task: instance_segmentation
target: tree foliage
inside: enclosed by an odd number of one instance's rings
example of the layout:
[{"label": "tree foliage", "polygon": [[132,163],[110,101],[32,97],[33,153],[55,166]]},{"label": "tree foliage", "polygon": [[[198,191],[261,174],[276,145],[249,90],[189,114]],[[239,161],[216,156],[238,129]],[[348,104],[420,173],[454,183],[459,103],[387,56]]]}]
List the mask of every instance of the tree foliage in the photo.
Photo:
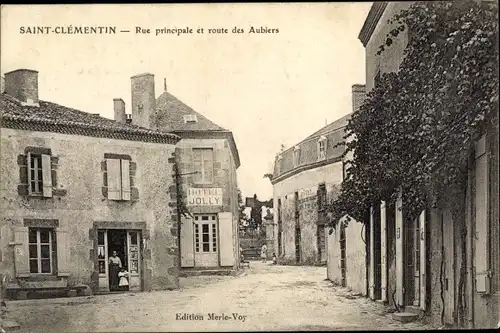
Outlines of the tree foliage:
[{"label": "tree foliage", "polygon": [[397,73],[384,73],[376,87],[369,92],[363,105],[352,116],[346,128],[344,156],[353,155],[347,167],[347,178],[343,181],[340,195],[329,208],[332,227],[346,214],[362,222],[369,205],[384,200],[390,202],[394,200],[398,192],[402,189],[405,212],[409,218],[416,217],[431,199],[434,206],[446,199],[445,190],[457,183],[469,157],[473,143],[484,131],[493,117],[498,117],[498,10],[495,4],[469,0],[454,1],[416,2],[387,22],[391,29],[378,53],[383,58],[398,38],[407,38],[405,53]]}]

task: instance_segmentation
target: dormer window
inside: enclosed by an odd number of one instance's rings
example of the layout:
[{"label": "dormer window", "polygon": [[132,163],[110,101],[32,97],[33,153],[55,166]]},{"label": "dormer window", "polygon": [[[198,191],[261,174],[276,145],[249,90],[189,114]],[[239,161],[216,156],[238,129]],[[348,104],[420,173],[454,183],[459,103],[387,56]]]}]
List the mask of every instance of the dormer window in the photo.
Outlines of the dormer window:
[{"label": "dormer window", "polygon": [[326,158],[326,149],[327,139],[325,136],[321,136],[319,139],[317,144],[318,160],[322,160]]},{"label": "dormer window", "polygon": [[197,116],[195,115],[184,115],[184,122],[187,123],[195,123],[199,120],[197,120]]},{"label": "dormer window", "polygon": [[298,166],[299,164],[300,152],[300,148],[299,146],[295,146],[294,148],[293,155],[293,163],[294,167]]}]

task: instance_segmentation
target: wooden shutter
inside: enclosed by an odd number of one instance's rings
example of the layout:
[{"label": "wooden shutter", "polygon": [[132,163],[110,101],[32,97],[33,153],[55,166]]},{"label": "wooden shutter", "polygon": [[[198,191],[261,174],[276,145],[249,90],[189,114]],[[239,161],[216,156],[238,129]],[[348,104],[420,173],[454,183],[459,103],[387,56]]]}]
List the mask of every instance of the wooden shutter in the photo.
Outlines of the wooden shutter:
[{"label": "wooden shutter", "polygon": [[426,253],[426,221],[425,217],[427,211],[423,210],[419,217],[420,241],[420,259],[419,257],[420,263],[420,279],[419,277],[420,284],[420,308],[425,311],[426,307],[426,266],[427,262]]},{"label": "wooden shutter", "polygon": [[108,192],[108,199],[113,200],[121,200],[121,171],[120,173],[121,164],[119,159],[107,159],[107,170]]},{"label": "wooden shutter", "polygon": [[131,196],[130,181],[130,161],[128,160],[121,160],[121,190],[122,200],[130,200]]},{"label": "wooden shutter", "polygon": [[28,188],[28,195],[32,196],[31,195],[33,194],[32,181],[33,180],[31,172],[32,165],[30,164],[32,163],[31,158],[31,154],[29,151],[27,154],[27,170]]},{"label": "wooden shutter", "polygon": [[60,228],[56,228],[56,242],[57,250],[56,248],[57,256],[57,276],[69,276],[70,268],[69,266],[70,262],[70,246],[69,233],[66,229]]},{"label": "wooden shutter", "polygon": [[52,197],[52,179],[51,160],[51,156],[49,155],[41,155],[42,159],[42,166],[41,164],[42,169],[43,185],[43,196],[46,197]]},{"label": "wooden shutter", "polygon": [[194,267],[194,240],[193,223],[193,219],[188,217],[181,216],[181,224],[180,243],[181,263],[181,267]]},{"label": "wooden shutter", "polygon": [[375,239],[375,235],[374,228],[375,230],[374,212],[373,205],[370,208],[370,216],[369,220],[370,226],[370,236],[369,245],[370,249],[369,276],[369,296],[371,299],[375,299],[375,245],[374,247]]},{"label": "wooden shutter", "polygon": [[402,193],[400,190],[395,206],[395,215],[396,237],[396,300],[398,305],[403,306],[403,282],[404,278],[403,271],[403,223],[402,200]]},{"label": "wooden shutter", "polygon": [[474,252],[475,257],[474,259],[476,286],[476,292],[483,294],[490,294],[489,261],[489,221],[488,217],[489,209],[489,177],[488,158],[486,140],[485,135],[476,143],[475,156],[475,237],[474,243],[475,247]]},{"label": "wooden shutter", "polygon": [[16,227],[14,233],[15,231],[15,251],[14,255],[15,259],[15,269],[16,277],[27,277],[30,275],[29,258],[29,248],[28,227]]},{"label": "wooden shutter", "polygon": [[232,212],[222,212],[218,213],[219,235],[219,239],[220,243],[219,247],[220,257],[220,266],[234,266],[233,236],[233,227]]},{"label": "wooden shutter", "polygon": [[387,244],[386,246],[387,240],[387,232],[386,209],[386,202],[382,201],[380,206],[381,230],[381,240],[380,244],[381,250],[381,301],[387,301]]},{"label": "wooden shutter", "polygon": [[202,150],[200,149],[192,149],[193,161],[193,172],[197,172],[193,175],[194,182],[198,182],[202,181],[203,177],[202,162]]}]

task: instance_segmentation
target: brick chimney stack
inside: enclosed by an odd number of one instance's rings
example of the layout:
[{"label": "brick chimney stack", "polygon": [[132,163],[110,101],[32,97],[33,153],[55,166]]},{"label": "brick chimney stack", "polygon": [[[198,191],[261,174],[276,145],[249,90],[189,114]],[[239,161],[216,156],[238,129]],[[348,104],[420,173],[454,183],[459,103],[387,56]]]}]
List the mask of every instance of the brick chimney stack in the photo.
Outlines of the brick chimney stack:
[{"label": "brick chimney stack", "polygon": [[114,120],[117,122],[121,123],[125,123],[126,122],[125,103],[122,98],[115,98],[113,99],[114,107]]},{"label": "brick chimney stack", "polygon": [[154,79],[154,75],[149,73],[145,73],[131,77],[132,101],[132,124],[138,126],[151,129],[154,129],[153,118],[156,111],[155,86]]},{"label": "brick chimney stack", "polygon": [[360,107],[363,103],[366,98],[366,85],[357,84],[353,84],[355,85],[352,85],[352,102],[353,112],[354,112],[358,111]]},{"label": "brick chimney stack", "polygon": [[4,86],[5,93],[15,98],[20,101],[24,105],[39,106],[38,89],[38,71],[27,69],[19,69],[4,74],[5,78],[5,88]]}]

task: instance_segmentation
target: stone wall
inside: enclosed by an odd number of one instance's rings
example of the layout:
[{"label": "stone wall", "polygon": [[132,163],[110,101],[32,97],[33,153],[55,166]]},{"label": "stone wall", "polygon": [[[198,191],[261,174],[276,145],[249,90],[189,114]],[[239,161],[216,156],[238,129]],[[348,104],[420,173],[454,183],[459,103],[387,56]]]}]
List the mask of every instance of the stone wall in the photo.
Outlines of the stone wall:
[{"label": "stone wall", "polygon": [[[1,128],[1,179],[0,208],[1,212],[0,227],[0,270],[14,278],[14,247],[8,244],[14,241],[14,230],[19,227],[24,228],[25,219],[52,219],[58,221],[59,227],[67,231],[65,240],[67,244],[68,258],[69,282],[73,284],[82,283],[92,285],[92,277],[96,274],[93,230],[95,222],[126,223],[145,223],[146,227],[143,237],[148,245],[144,250],[143,270],[144,274],[144,289],[165,289],[178,287],[178,256],[176,212],[174,179],[172,175],[174,146],[170,145],[59,134],[47,132],[34,132]],[[50,148],[53,160],[53,198],[29,198],[18,192],[26,175],[19,166],[26,147]],[[135,165],[133,201],[112,201],[105,196],[106,177],[103,165],[105,154],[115,154],[128,155]]]}]

